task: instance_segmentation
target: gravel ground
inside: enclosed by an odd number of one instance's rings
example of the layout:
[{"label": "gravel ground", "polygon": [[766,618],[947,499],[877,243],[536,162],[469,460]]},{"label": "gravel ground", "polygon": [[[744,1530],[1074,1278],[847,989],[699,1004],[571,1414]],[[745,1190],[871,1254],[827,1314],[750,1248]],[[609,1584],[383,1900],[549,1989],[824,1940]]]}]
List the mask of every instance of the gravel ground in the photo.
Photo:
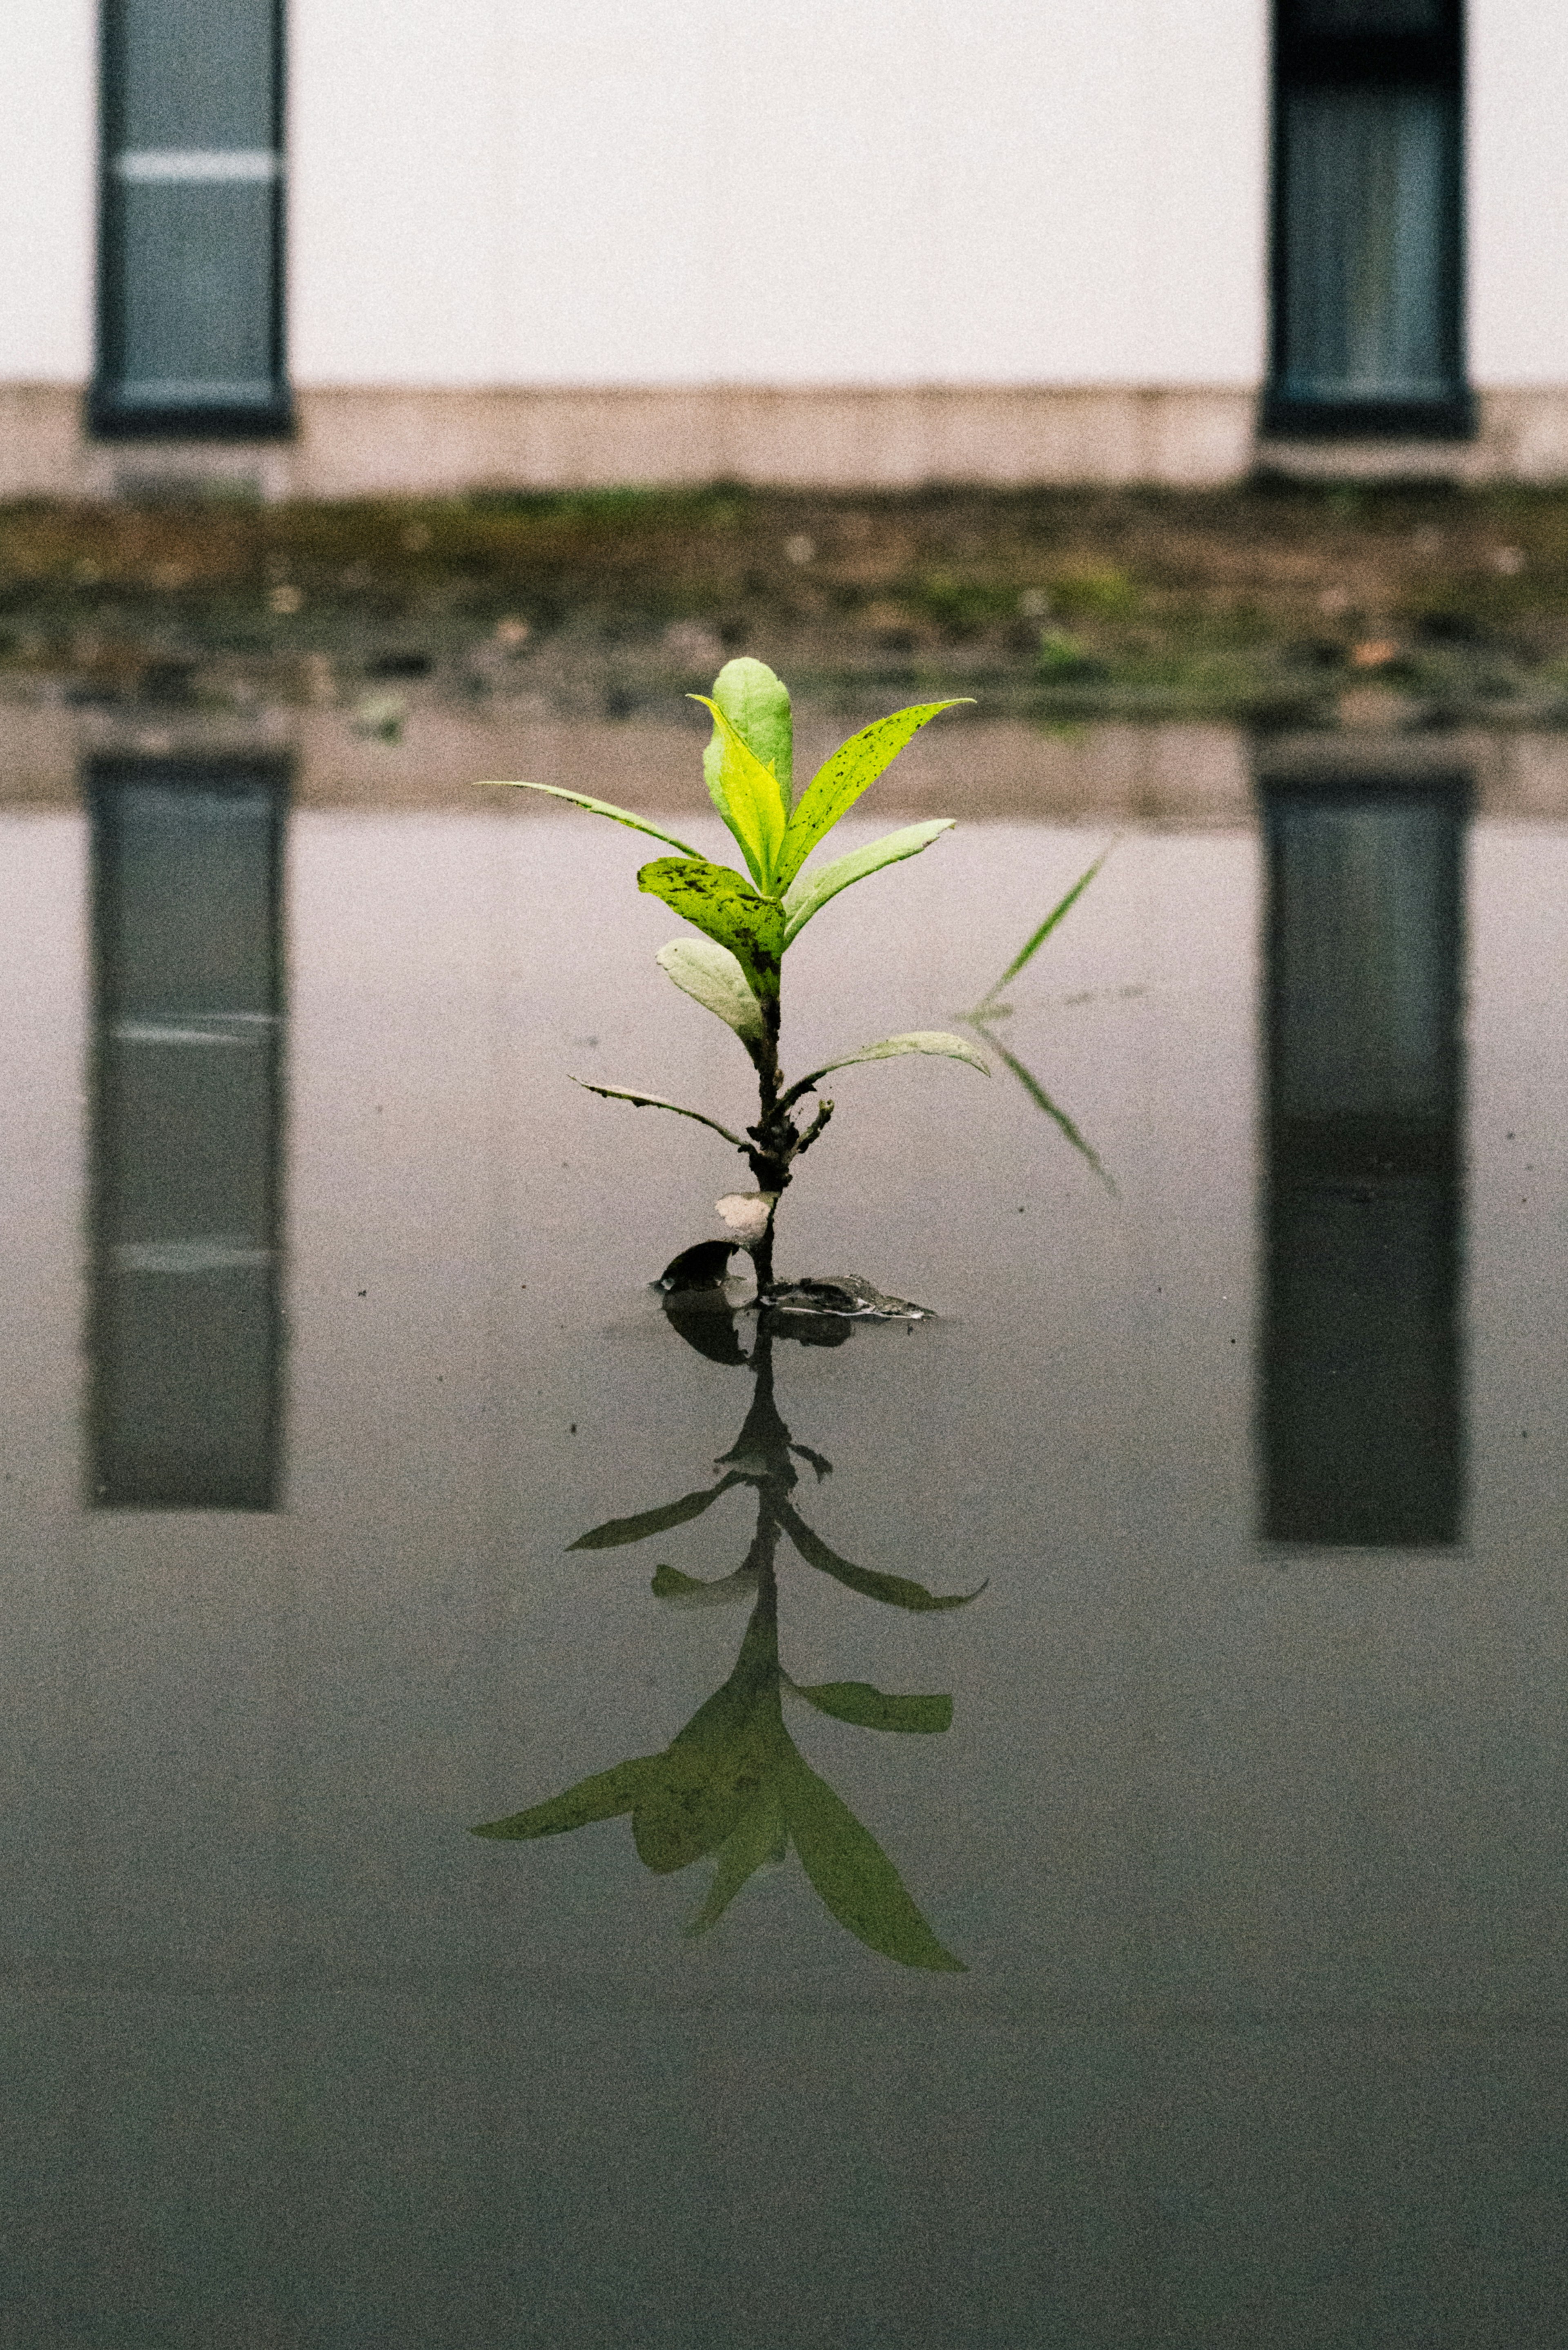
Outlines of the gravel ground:
[{"label": "gravel ground", "polygon": [[0,508],[0,695],[117,706],[241,712],[260,702],[347,705],[367,729],[395,732],[407,692],[467,705],[517,697],[563,716],[625,717],[664,710],[739,650],[765,658],[819,707],[846,711],[943,691],[973,692],[988,714],[1060,719],[1214,717],[1289,728],[1376,721],[1414,725],[1568,725],[1568,492],[1255,485],[1222,494],[946,491],[877,496],[765,493],[722,485],[697,493],[496,494],[445,502],[278,506],[223,503]]}]

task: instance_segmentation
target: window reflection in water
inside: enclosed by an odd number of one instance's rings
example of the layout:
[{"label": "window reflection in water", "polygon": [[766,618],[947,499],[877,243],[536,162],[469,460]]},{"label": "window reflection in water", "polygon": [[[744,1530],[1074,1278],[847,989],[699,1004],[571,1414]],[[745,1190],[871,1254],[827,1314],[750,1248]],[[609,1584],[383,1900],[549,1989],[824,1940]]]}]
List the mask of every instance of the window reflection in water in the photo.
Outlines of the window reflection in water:
[{"label": "window reflection in water", "polygon": [[1269,863],[1269,1228],[1262,1399],[1263,1534],[1275,1540],[1352,1546],[1439,1545],[1459,1539],[1462,1500],[1461,1365],[1459,1325],[1461,876],[1467,793],[1464,779],[1449,775],[1415,784],[1272,784],[1264,800]]},{"label": "window reflection in water", "polygon": [[279,887],[286,775],[277,764],[101,762],[89,772],[97,975],[96,1135],[91,1498],[99,1504],[271,1509],[278,1473],[278,1085],[282,1010]]}]

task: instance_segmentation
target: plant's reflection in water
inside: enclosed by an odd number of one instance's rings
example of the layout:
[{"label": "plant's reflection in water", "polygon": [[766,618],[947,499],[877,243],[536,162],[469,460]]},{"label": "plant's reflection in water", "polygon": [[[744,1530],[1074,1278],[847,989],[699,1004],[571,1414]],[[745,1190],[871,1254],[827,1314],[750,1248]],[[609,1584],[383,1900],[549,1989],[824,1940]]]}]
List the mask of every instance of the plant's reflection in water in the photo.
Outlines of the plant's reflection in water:
[{"label": "plant's reflection in water", "polygon": [[790,1309],[735,1311],[716,1282],[669,1291],[664,1312],[676,1333],[711,1359],[750,1371],[753,1394],[742,1426],[714,1482],[664,1505],[594,1527],[572,1546],[594,1552],[643,1544],[696,1519],[724,1493],[745,1487],[754,1498],[754,1526],[742,1563],[728,1576],[704,1583],[662,1563],[652,1575],[652,1594],[670,1604],[707,1605],[728,1599],[750,1600],[753,1609],[732,1672],[661,1753],[630,1758],[583,1780],[558,1796],[474,1831],[491,1838],[533,1839],[629,1814],[638,1856],[655,1873],[671,1873],[711,1856],[714,1876],[688,1930],[710,1929],[760,1866],[783,1861],[793,1846],[815,1892],[837,1921],[874,1950],[910,1967],[961,1972],[963,1963],[939,1940],[875,1837],[800,1753],[787,1728],[786,1698],[874,1732],[942,1732],[951,1723],[950,1696],[887,1694],[860,1680],[804,1686],[791,1678],[780,1656],[778,1586],[781,1568],[793,1558],[870,1600],[916,1612],[962,1607],[977,1592],[940,1596],[901,1575],[862,1568],[837,1555],[810,1527],[793,1499],[804,1462],[820,1482],[832,1462],[792,1437],[774,1399],[774,1347],[788,1339],[816,1346],[847,1343],[855,1326],[840,1313]]}]

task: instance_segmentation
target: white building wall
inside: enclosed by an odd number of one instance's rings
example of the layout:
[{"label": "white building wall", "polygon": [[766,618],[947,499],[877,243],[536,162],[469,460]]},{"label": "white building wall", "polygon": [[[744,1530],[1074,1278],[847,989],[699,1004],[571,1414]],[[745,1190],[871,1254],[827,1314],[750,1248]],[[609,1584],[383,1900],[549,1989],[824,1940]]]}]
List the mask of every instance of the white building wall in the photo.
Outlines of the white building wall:
[{"label": "white building wall", "polygon": [[650,0],[629,15],[621,0],[442,0],[389,27],[384,0],[296,0],[293,41],[293,361],[298,385],[1252,384],[1263,366],[1267,150],[1266,10],[1262,0],[1110,0],[1096,10],[981,0],[960,11],[940,0]]},{"label": "white building wall", "polygon": [[0,383],[82,383],[92,366],[98,172],[98,10],[94,0],[0,0]]},{"label": "white building wall", "polygon": [[1568,10],[1536,0],[1469,0],[1469,301],[1471,373],[1481,386],[1520,387],[1568,384]]},{"label": "white building wall", "polygon": [[[1269,0],[290,0],[289,350],[302,426],[295,443],[236,455],[268,488],[305,494],[739,475],[804,481],[1232,479],[1251,463],[1267,343]],[[1404,460],[1473,475],[1568,473],[1568,17],[1532,0],[1469,0],[1469,344],[1483,421],[1478,443],[1361,452],[1373,471]],[[115,486],[138,459],[84,440],[78,399],[92,365],[97,183],[97,0],[0,1],[0,494]],[[1355,468],[1358,452],[1333,443],[1299,456],[1330,472]],[[144,452],[152,471],[180,461],[168,446]]]}]

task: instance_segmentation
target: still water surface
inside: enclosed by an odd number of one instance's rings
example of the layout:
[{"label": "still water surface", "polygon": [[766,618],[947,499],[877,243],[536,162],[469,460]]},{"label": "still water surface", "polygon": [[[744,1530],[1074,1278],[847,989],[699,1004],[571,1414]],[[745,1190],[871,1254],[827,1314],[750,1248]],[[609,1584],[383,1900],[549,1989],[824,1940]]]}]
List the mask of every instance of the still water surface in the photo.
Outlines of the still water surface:
[{"label": "still water surface", "polygon": [[[1561,2340],[1568,2118],[1563,1912],[1568,1085],[1562,1045],[1568,829],[1474,811],[1465,773],[1274,772],[1251,816],[1207,830],[1131,829],[993,1027],[994,1076],[925,1061],[850,1070],[780,1224],[784,1272],[855,1272],[934,1317],[848,1327],[668,1311],[649,1282],[744,1173],[711,1134],[575,1090],[564,1074],[649,1087],[743,1122],[744,1058],[651,964],[674,920],[634,889],[636,837],[541,808],[291,810],[282,764],[100,759],[77,806],[3,809],[5,1727],[6,2336],[24,2345],[1542,2345]],[[1108,836],[1023,818],[978,822],[827,910],[790,957],[786,1068],[895,1030],[953,1024]],[[579,1806],[615,1814],[534,1842],[472,1836],[633,1762]]]}]

